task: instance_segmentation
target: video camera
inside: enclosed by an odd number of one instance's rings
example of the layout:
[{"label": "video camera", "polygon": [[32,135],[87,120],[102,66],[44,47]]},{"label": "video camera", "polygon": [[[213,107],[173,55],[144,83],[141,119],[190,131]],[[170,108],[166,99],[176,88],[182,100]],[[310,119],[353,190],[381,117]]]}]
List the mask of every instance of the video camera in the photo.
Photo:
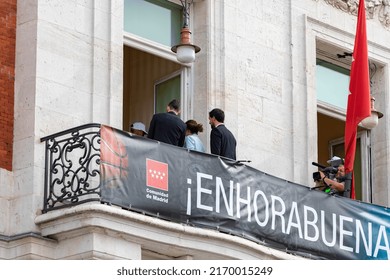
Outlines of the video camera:
[{"label": "video camera", "polygon": [[[327,177],[331,179],[334,179],[338,171],[338,166],[342,164],[343,164],[343,160],[341,158],[337,157],[333,157],[332,159],[327,162],[331,165],[327,167],[315,162],[312,162],[312,164],[320,168],[321,170],[325,175]],[[313,175],[313,180],[316,181],[320,181],[321,179],[321,177],[320,172],[314,172]]]}]

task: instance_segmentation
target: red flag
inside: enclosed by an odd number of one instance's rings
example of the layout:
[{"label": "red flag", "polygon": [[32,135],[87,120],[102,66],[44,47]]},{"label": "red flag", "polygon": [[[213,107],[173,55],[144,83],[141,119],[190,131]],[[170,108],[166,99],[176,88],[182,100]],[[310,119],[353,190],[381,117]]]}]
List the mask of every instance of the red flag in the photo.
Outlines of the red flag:
[{"label": "red flag", "polygon": [[[366,27],[365,0],[360,0],[359,3],[357,24],[354,48],[353,52],[350,76],[350,83],[349,87],[350,93],[348,97],[348,101],[345,128],[345,172],[348,173],[353,172],[353,168],[355,157],[356,144],[357,126],[362,120],[371,115],[370,98],[370,85],[369,76],[368,53]],[[355,194],[354,185],[352,179],[351,190],[351,198],[355,200]]]}]

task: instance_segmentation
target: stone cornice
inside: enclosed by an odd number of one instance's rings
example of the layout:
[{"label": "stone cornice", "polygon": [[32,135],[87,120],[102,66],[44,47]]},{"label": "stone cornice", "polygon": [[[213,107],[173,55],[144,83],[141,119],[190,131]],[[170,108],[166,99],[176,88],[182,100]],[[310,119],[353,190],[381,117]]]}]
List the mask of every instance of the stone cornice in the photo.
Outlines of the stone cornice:
[{"label": "stone cornice", "polygon": [[[377,19],[386,29],[390,29],[390,0],[365,0],[366,14],[367,18],[372,19]],[[359,3],[359,0],[322,0],[332,6],[343,11],[353,15],[357,15]],[[317,1],[319,0],[314,0]]]},{"label": "stone cornice", "polygon": [[86,203],[77,206],[51,211],[36,217],[35,221],[40,227],[44,237],[53,239],[60,243],[75,237],[89,234],[94,232],[127,240],[140,245],[143,249],[163,255],[176,250],[176,254],[186,251],[190,255],[199,255],[195,260],[205,256],[213,258],[223,257],[227,259],[265,259],[302,260],[306,258],[275,249],[264,244],[256,243],[247,239],[220,232],[212,229],[200,228],[168,221],[138,213],[121,209],[117,207],[94,203]]}]

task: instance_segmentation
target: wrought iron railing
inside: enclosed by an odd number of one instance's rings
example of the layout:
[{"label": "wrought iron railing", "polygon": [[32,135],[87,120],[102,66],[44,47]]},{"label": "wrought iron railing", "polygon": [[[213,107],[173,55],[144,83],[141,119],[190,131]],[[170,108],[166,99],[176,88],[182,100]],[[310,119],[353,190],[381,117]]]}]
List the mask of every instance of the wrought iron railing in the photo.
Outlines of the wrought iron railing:
[{"label": "wrought iron railing", "polygon": [[70,129],[45,137],[41,138],[41,142],[45,142],[45,178],[44,203],[43,212],[47,212],[52,210],[71,206],[92,201],[100,201],[100,173],[99,169],[100,163],[100,124],[91,123]]}]

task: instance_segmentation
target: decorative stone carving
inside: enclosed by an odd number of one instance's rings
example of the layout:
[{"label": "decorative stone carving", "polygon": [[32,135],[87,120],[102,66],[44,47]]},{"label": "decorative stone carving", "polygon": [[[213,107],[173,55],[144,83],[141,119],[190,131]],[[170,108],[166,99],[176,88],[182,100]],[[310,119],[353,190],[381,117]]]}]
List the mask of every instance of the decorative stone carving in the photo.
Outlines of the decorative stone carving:
[{"label": "decorative stone carving", "polygon": [[382,4],[379,10],[379,18],[380,22],[386,26],[386,27],[390,27],[390,0],[383,0],[382,3]]},{"label": "decorative stone carving", "polygon": [[[390,0],[365,0],[366,12],[367,17],[370,19],[377,17],[384,27],[390,29]],[[353,15],[357,15],[358,12],[359,0],[323,0],[327,3],[338,9]],[[314,0],[317,1],[319,0]]]}]

